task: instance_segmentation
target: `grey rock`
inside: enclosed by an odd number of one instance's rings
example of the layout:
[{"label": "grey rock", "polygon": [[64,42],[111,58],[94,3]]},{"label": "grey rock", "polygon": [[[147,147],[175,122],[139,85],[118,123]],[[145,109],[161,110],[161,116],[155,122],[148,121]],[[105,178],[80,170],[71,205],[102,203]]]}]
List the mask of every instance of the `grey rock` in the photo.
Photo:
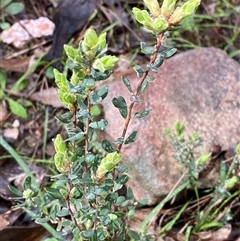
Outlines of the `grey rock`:
[{"label": "grey rock", "polygon": [[[165,127],[172,128],[177,120],[185,124],[188,135],[196,131],[203,138],[204,144],[199,150],[199,153],[208,152],[213,145],[220,145],[224,151],[235,147],[240,141],[240,65],[232,59],[228,57],[226,53],[219,49],[213,48],[201,48],[203,49],[192,50],[178,54],[168,60],[166,60],[156,76],[155,82],[151,83],[141,97],[143,102],[135,106],[133,113],[152,108],[152,112],[145,118],[139,119],[133,118],[128,129],[128,134],[135,130],[139,132],[138,137],[135,143],[129,145],[125,145],[121,152],[124,154],[124,162],[129,168],[130,180],[128,184],[132,188],[137,200],[148,197],[150,205],[156,203],[168,194],[181,175],[182,167],[172,158],[172,149],[169,138],[162,132]],[[111,103],[111,98],[122,95],[130,104],[130,95],[127,89],[121,81],[119,76],[115,76],[115,80],[109,83],[109,94],[103,102],[105,116],[109,123],[104,137],[108,139],[115,139],[121,136],[124,122],[118,111]],[[205,181],[205,186],[210,186],[217,182],[217,176],[209,175]],[[136,86],[137,82],[136,74],[133,70],[127,77],[130,79],[132,86]]]}]

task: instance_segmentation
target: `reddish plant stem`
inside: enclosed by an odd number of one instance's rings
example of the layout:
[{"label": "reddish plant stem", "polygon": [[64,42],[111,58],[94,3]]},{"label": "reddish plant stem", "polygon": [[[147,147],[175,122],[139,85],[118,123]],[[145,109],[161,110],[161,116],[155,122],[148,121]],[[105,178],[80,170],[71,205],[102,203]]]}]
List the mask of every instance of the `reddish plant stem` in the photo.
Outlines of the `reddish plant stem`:
[{"label": "reddish plant stem", "polygon": [[75,107],[73,120],[74,126],[75,130],[77,126],[77,107]]},{"label": "reddish plant stem", "polygon": [[[125,122],[123,131],[121,136],[123,139],[124,140],[129,125],[132,118],[132,114],[133,108],[136,102],[131,102],[131,103],[129,106],[127,116]],[[151,64],[153,64],[155,61],[157,57],[157,55],[161,46],[162,40],[163,42],[164,37],[163,33],[157,36],[157,44],[155,45],[156,49],[155,53],[151,56],[150,63]],[[148,75],[150,70],[148,69],[146,69],[143,75],[139,80],[137,87],[133,95],[137,97],[139,97],[140,94],[139,93],[140,90],[143,82]],[[119,144],[117,147],[117,153],[120,153],[122,148],[123,144]]]}]

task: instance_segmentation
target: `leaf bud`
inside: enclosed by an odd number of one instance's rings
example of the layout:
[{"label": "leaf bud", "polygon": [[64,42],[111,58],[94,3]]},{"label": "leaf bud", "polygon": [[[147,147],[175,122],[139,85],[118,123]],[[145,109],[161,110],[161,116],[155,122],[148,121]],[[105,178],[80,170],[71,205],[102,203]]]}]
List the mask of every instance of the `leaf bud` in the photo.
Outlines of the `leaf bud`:
[{"label": "leaf bud", "polygon": [[115,166],[119,163],[122,158],[122,154],[116,153],[118,152],[114,152],[112,153],[108,153],[107,156],[102,159],[100,164],[97,170],[97,177],[98,179],[102,179],[106,173],[112,171]]},{"label": "leaf bud", "polygon": [[28,190],[24,190],[23,193],[23,197],[26,199],[32,198],[34,195],[34,191],[30,189],[26,189]]},{"label": "leaf bud", "polygon": [[144,3],[150,11],[150,12],[153,16],[154,17],[156,18],[157,17],[161,14],[161,10],[159,6],[158,0],[144,0]]},{"label": "leaf bud", "polygon": [[175,8],[176,0],[164,0],[161,8],[161,14],[167,19],[169,18],[171,14],[174,10]]}]

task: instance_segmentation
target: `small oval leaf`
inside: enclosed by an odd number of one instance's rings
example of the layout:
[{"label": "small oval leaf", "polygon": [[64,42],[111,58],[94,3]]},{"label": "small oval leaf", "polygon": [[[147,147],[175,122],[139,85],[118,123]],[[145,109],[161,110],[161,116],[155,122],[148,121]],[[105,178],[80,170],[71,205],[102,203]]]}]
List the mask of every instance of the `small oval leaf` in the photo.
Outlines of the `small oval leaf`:
[{"label": "small oval leaf", "polygon": [[54,188],[48,187],[47,186],[46,191],[51,197],[52,197],[56,199],[62,199],[63,197],[61,193],[59,192],[60,191]]},{"label": "small oval leaf", "polygon": [[23,3],[19,2],[13,2],[7,6],[5,10],[8,14],[14,15],[18,14],[23,11],[25,7]]},{"label": "small oval leaf", "polygon": [[16,115],[23,118],[27,118],[27,112],[25,108],[20,104],[16,101],[10,98],[7,98],[7,101],[9,105],[11,112]]},{"label": "small oval leaf", "polygon": [[31,189],[31,177],[29,176],[28,175],[25,179],[23,186],[24,190]]},{"label": "small oval leaf", "polygon": [[149,56],[153,55],[156,51],[156,48],[152,46],[147,45],[145,42],[140,42],[141,49],[142,53],[143,53]]},{"label": "small oval leaf", "polygon": [[124,144],[128,144],[134,142],[136,140],[138,132],[136,131],[135,131],[131,133],[125,141]]},{"label": "small oval leaf", "polygon": [[139,91],[139,94],[143,93],[146,88],[147,88],[148,84],[148,80],[145,78],[143,82]]},{"label": "small oval leaf", "polygon": [[141,239],[140,238],[140,237],[138,233],[133,230],[130,229],[128,232],[130,237],[134,240],[136,241]]},{"label": "small oval leaf", "polygon": [[131,86],[129,79],[124,76],[121,77],[123,82],[128,89],[131,94],[133,92]]},{"label": "small oval leaf", "polygon": [[136,118],[142,118],[147,116],[151,111],[152,110],[146,110],[142,112],[136,112],[135,115]]},{"label": "small oval leaf", "polygon": [[121,96],[117,97],[119,98],[113,98],[112,102],[115,107],[119,109],[119,111],[123,118],[126,118],[128,113],[127,109],[127,105],[125,99]]},{"label": "small oval leaf", "polygon": [[10,184],[9,183],[8,187],[11,192],[17,196],[22,197],[23,195],[23,193],[19,190]]},{"label": "small oval leaf", "polygon": [[129,179],[130,178],[126,175],[123,175],[119,177],[116,181],[118,183],[123,185],[126,184]]},{"label": "small oval leaf", "polygon": [[111,143],[107,140],[103,140],[102,143],[102,148],[109,153],[117,151],[116,150],[116,149],[112,147]]},{"label": "small oval leaf", "polygon": [[102,87],[101,87],[99,91],[97,93],[102,99],[102,100],[107,96],[109,87],[108,86],[104,86]]},{"label": "small oval leaf", "polygon": [[101,96],[100,96],[96,93],[91,93],[89,96],[91,104],[93,104],[93,105],[101,103],[102,99]]},{"label": "small oval leaf", "polygon": [[164,50],[161,52],[160,51],[160,55],[165,59],[168,58],[172,56],[177,52],[177,48],[171,48]]},{"label": "small oval leaf", "polygon": [[141,78],[143,75],[145,71],[141,66],[137,65],[136,65],[133,67],[136,72],[138,77]]},{"label": "small oval leaf", "polygon": [[108,121],[104,119],[99,120],[101,121],[91,122],[89,126],[94,129],[103,130],[105,129],[108,124]]}]

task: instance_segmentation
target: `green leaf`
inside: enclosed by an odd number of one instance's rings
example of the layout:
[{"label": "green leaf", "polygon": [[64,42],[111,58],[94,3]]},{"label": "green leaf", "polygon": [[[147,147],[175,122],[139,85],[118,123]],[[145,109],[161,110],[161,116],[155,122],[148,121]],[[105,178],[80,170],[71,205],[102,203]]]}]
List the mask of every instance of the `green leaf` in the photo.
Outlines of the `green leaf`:
[{"label": "green leaf", "polygon": [[134,197],[132,189],[129,187],[127,189],[127,198],[133,200],[134,200]]},{"label": "green leaf", "polygon": [[87,110],[87,107],[80,96],[79,96],[77,100],[79,107],[83,110]]},{"label": "green leaf", "polygon": [[31,177],[29,176],[28,175],[25,179],[23,186],[24,190],[31,189]]},{"label": "green leaf", "polygon": [[56,189],[51,187],[46,187],[46,192],[52,197],[56,199],[60,199],[59,200],[63,199],[63,197],[61,193],[60,194],[59,190]]},{"label": "green leaf", "polygon": [[15,15],[21,13],[24,9],[25,7],[23,3],[19,2],[13,2],[7,6],[5,10],[8,14]]},{"label": "green leaf", "polygon": [[127,175],[123,175],[119,177],[116,181],[118,183],[123,185],[127,183],[129,179],[129,177]]},{"label": "green leaf", "polygon": [[21,103],[22,103],[24,107],[31,107],[32,106],[32,102],[29,100],[22,100]]},{"label": "green leaf", "polygon": [[236,152],[238,156],[239,155],[240,157],[240,144],[238,144],[236,148]]},{"label": "green leaf", "polygon": [[77,55],[78,57],[78,50],[74,48],[71,46],[64,44],[64,49],[69,59],[70,58],[72,60],[74,60]]},{"label": "green leaf", "polygon": [[87,195],[86,193],[86,197],[88,200],[92,200],[96,199],[96,197],[94,193],[88,193]]},{"label": "green leaf", "polygon": [[123,144],[124,143],[124,139],[121,137],[117,138],[117,139],[113,141],[116,145]]},{"label": "green leaf", "polygon": [[[58,239],[54,238],[48,238],[44,239],[44,241],[60,241]],[[59,224],[61,224],[60,222]]]},{"label": "green leaf", "polygon": [[91,122],[89,126],[94,129],[103,130],[105,129],[108,124],[108,121],[104,119],[99,120],[101,121]]},{"label": "green leaf", "polygon": [[2,90],[4,90],[6,86],[7,80],[7,71],[4,69],[0,68],[0,86]]},{"label": "green leaf", "polygon": [[3,30],[9,29],[11,27],[10,23],[6,22],[2,22],[1,24],[0,22],[0,28]]},{"label": "green leaf", "polygon": [[160,54],[158,54],[156,59],[155,60],[153,65],[157,68],[158,68],[163,64],[164,60],[163,56]]},{"label": "green leaf", "polygon": [[147,69],[148,69],[153,72],[156,73],[158,73],[158,68],[153,64],[147,64]]},{"label": "green leaf", "polygon": [[109,213],[111,211],[107,208],[103,208],[99,213],[100,216],[107,216]]},{"label": "green leaf", "polygon": [[163,56],[161,57],[165,59],[168,58],[172,56],[177,52],[177,48],[172,48],[164,50],[160,53],[160,56]]},{"label": "green leaf", "polygon": [[112,147],[111,143],[107,140],[103,140],[102,143],[102,148],[109,153],[117,151],[116,150],[116,149]]},{"label": "green leaf", "polygon": [[179,137],[182,133],[183,135],[183,133],[185,130],[185,125],[181,123],[178,121],[177,121],[174,126],[176,132]]},{"label": "green leaf", "polygon": [[152,110],[146,110],[142,112],[136,112],[134,116],[137,118],[142,118],[147,116],[151,111]]},{"label": "green leaf", "polygon": [[102,99],[102,100],[107,96],[109,87],[108,86],[104,86],[102,87],[101,87],[99,91],[97,93]]},{"label": "green leaf", "polygon": [[129,219],[130,221],[131,217],[132,219],[135,214],[135,210],[134,209],[130,209],[128,213],[127,214],[128,221]]},{"label": "green leaf", "polygon": [[120,206],[126,199],[124,196],[119,196],[116,201],[116,205]]},{"label": "green leaf", "polygon": [[139,132],[135,131],[133,132],[132,132],[124,142],[124,144],[128,144],[134,142],[135,141],[137,137],[137,133]]},{"label": "green leaf", "polygon": [[85,239],[88,239],[93,237],[95,232],[94,229],[91,229],[81,232],[81,236]]},{"label": "green leaf", "polygon": [[117,97],[119,98],[113,98],[112,102],[116,108],[123,108],[127,107],[125,99],[121,96]]},{"label": "green leaf", "polygon": [[141,78],[145,72],[145,70],[141,67],[142,66],[136,65],[133,67],[136,72],[138,77]]},{"label": "green leaf", "polygon": [[97,227],[97,238],[91,241],[107,240],[106,239],[108,236],[108,232],[107,231],[102,228],[104,227]]},{"label": "green leaf", "polygon": [[61,123],[66,124],[70,123],[72,120],[72,118],[74,114],[73,112],[67,112],[59,116],[54,117],[61,122]]},{"label": "green leaf", "polygon": [[103,188],[96,188],[95,192],[93,193],[96,195],[105,197],[103,196],[106,196],[108,194]]},{"label": "green leaf", "polygon": [[54,79],[55,75],[54,77],[53,68],[54,67],[50,66],[46,69],[46,72],[45,73],[47,78],[50,79]]},{"label": "green leaf", "polygon": [[8,4],[12,2],[12,0],[1,0],[0,3],[0,8],[3,8],[7,6]]},{"label": "green leaf", "polygon": [[112,102],[115,107],[119,109],[119,111],[123,118],[126,118],[127,116],[127,105],[125,99],[121,96],[117,97],[119,98],[113,98]]},{"label": "green leaf", "polygon": [[148,80],[145,78],[143,82],[139,91],[139,94],[143,93],[146,88],[147,88],[148,84]]},{"label": "green leaf", "polygon": [[84,82],[84,87],[89,88],[93,88],[95,86],[95,82],[94,78],[90,75],[89,75],[85,76],[85,78],[83,84]]},{"label": "green leaf", "polygon": [[133,204],[131,203],[134,201],[130,200],[126,200],[119,206],[122,207],[126,207]]},{"label": "green leaf", "polygon": [[138,233],[133,230],[130,229],[128,232],[129,236],[135,241],[140,240],[140,237]]},{"label": "green leaf", "polygon": [[138,203],[136,207],[137,208],[139,208],[147,205],[148,201],[148,199],[141,199]]},{"label": "green leaf", "polygon": [[128,89],[130,93],[133,93],[129,79],[124,76],[121,77],[123,82]]},{"label": "green leaf", "polygon": [[90,114],[93,116],[97,116],[101,115],[102,111],[100,107],[98,106],[100,105],[94,105],[92,106],[91,106],[90,110]]},{"label": "green leaf", "polygon": [[120,165],[116,167],[116,170],[120,173],[122,173],[127,172],[128,168],[127,166],[120,166]]},{"label": "green leaf", "polygon": [[20,104],[16,101],[12,100],[14,99],[8,98],[7,97],[7,101],[9,105],[11,112],[16,115],[23,118],[27,118],[27,112],[25,108]]},{"label": "green leaf", "polygon": [[64,141],[77,141],[82,140],[84,136],[84,132],[78,132],[78,133],[71,136],[67,139]]},{"label": "green leaf", "polygon": [[57,214],[57,216],[62,217],[68,216],[69,214],[69,210],[66,208],[62,208],[62,210],[60,210]]},{"label": "green leaf", "polygon": [[149,81],[147,82],[151,82],[155,81],[156,78],[152,76],[148,75],[149,76],[146,76],[145,80]]},{"label": "green leaf", "polygon": [[153,55],[156,51],[156,48],[152,46],[147,45],[145,42],[140,42],[141,49],[142,53],[143,53],[149,56]]},{"label": "green leaf", "polygon": [[169,36],[169,32],[165,32],[164,35],[165,37],[161,43],[163,47],[167,48],[170,49],[168,48],[173,48],[174,46],[174,45],[173,41],[168,38]]},{"label": "green leaf", "polygon": [[93,104],[93,105],[101,103],[102,99],[98,94],[93,92],[92,94],[91,92],[89,96],[91,104]]},{"label": "green leaf", "polygon": [[9,183],[8,187],[11,192],[17,196],[22,197],[23,195],[23,193],[12,185],[10,184]]}]

